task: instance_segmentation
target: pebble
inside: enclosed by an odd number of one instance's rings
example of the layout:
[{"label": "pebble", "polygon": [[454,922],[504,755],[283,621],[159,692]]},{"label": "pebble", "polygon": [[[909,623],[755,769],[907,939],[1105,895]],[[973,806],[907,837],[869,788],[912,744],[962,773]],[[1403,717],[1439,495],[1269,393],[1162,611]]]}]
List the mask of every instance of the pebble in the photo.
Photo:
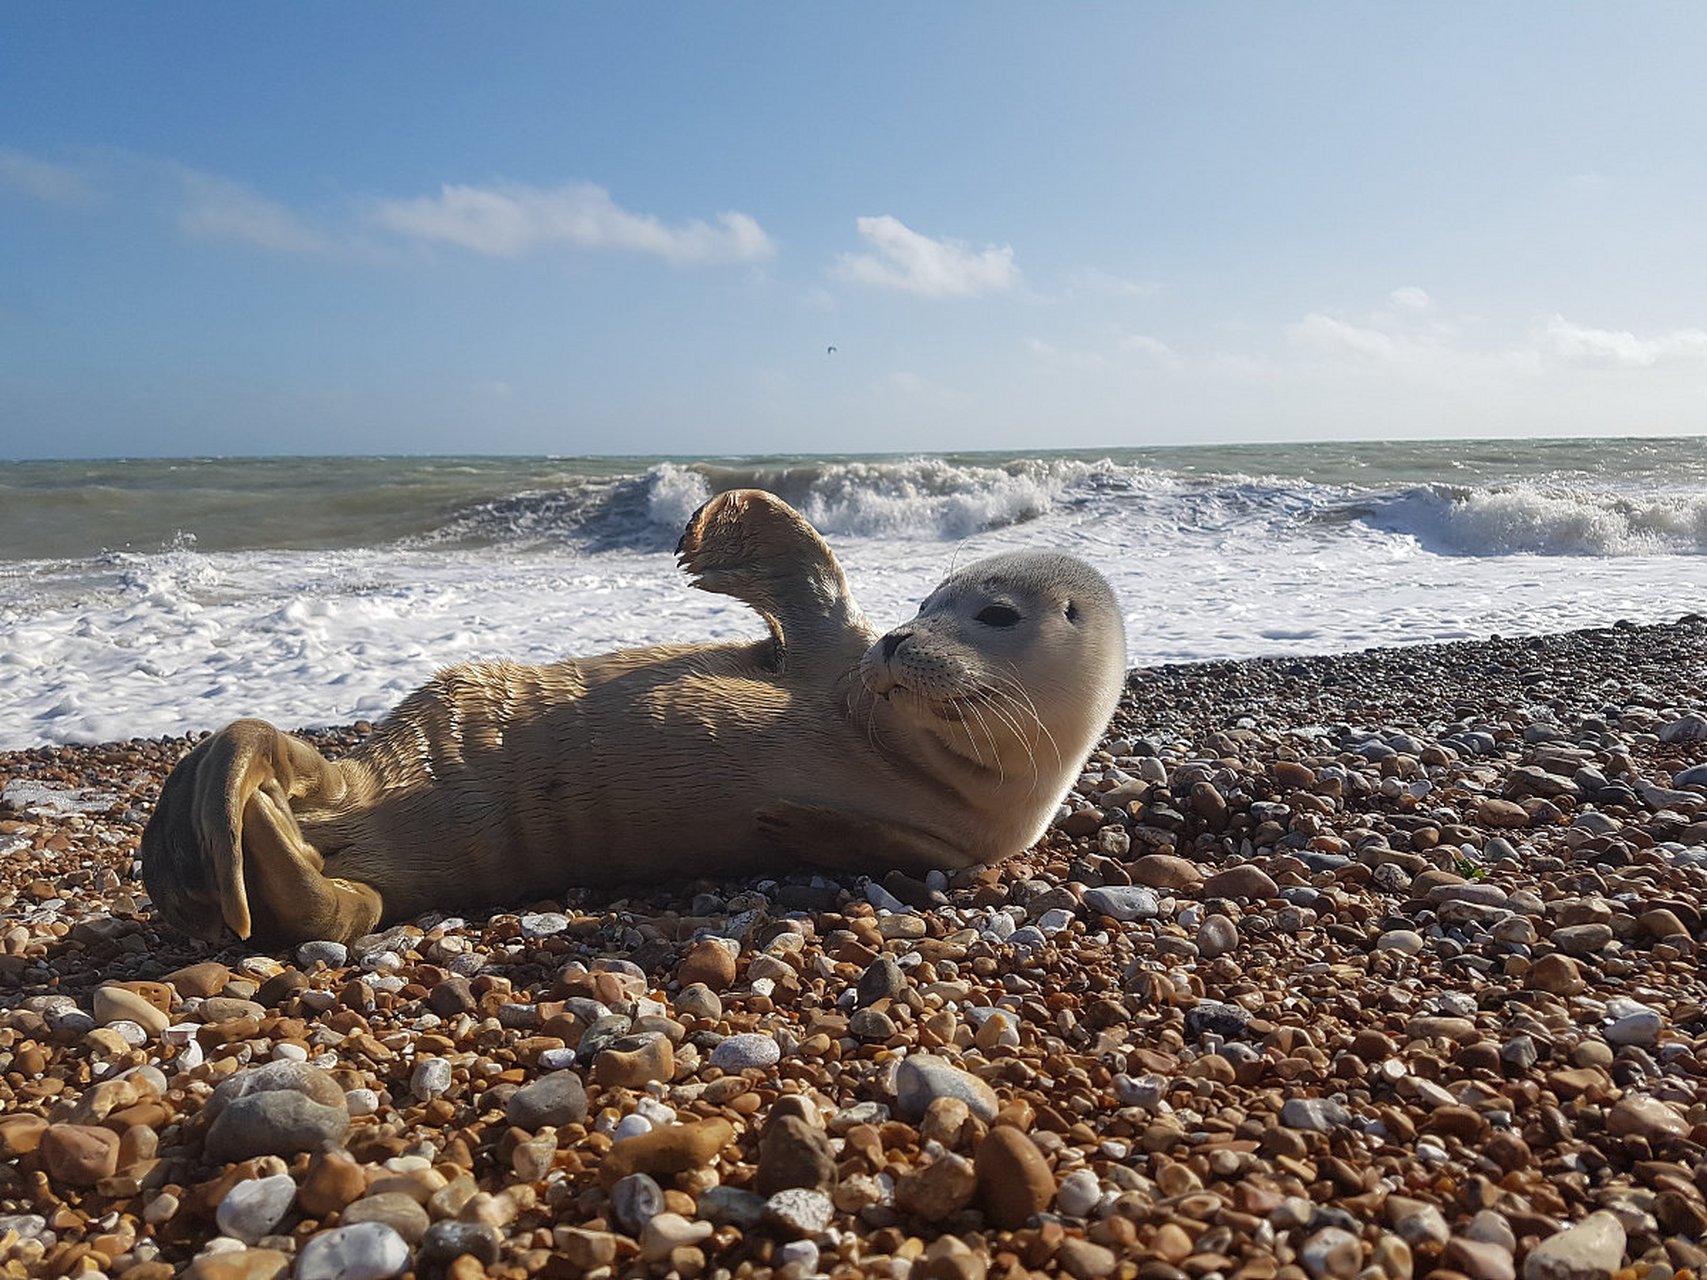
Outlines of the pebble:
[{"label": "pebble", "polygon": [[655,1215],[644,1224],[639,1236],[642,1260],[651,1264],[659,1264],[668,1260],[674,1249],[696,1245],[710,1236],[714,1228],[710,1222],[692,1221],[675,1212],[663,1212]]},{"label": "pebble", "polygon": [[318,1233],[302,1245],[293,1275],[295,1280],[382,1280],[402,1274],[409,1267],[411,1259],[409,1246],[395,1230],[379,1221],[335,1228]]},{"label": "pebble", "polygon": [[287,1173],[239,1181],[222,1198],[216,1211],[216,1223],[223,1233],[252,1246],[274,1232],[290,1210],[296,1198],[297,1184]]},{"label": "pebble", "polygon": [[342,1211],[341,1222],[346,1225],[365,1223],[386,1225],[411,1246],[421,1240],[430,1224],[430,1217],[425,1207],[412,1195],[398,1190],[369,1194],[348,1204]]},{"label": "pebble", "polygon": [[1525,1258],[1522,1269],[1523,1280],[1607,1280],[1622,1267],[1626,1240],[1626,1230],[1615,1214],[1602,1210],[1590,1214],[1581,1221],[1541,1241]]},{"label": "pebble", "polygon": [[996,1125],[981,1141],[976,1152],[977,1198],[988,1220],[998,1229],[1017,1230],[1032,1216],[1047,1211],[1055,1197],[1055,1178],[1035,1143],[1019,1130],[1007,1125]]},{"label": "pebble", "polygon": [[1071,1218],[1083,1218],[1088,1216],[1101,1200],[1103,1192],[1096,1174],[1088,1169],[1081,1169],[1070,1174],[1062,1180],[1055,1194],[1057,1208],[1064,1215]]},{"label": "pebble", "polygon": [[674,999],[673,1005],[677,1015],[694,1017],[714,1022],[723,1016],[723,1005],[721,1000],[711,988],[703,983],[693,983],[683,988]]},{"label": "pebble", "polygon": [[1207,959],[1213,959],[1232,951],[1238,946],[1239,938],[1238,930],[1232,920],[1221,914],[1211,914],[1204,919],[1197,931],[1195,942],[1201,956]]},{"label": "pebble", "polygon": [[419,1099],[428,1100],[441,1096],[451,1088],[453,1081],[452,1065],[441,1057],[426,1057],[418,1059],[411,1073],[409,1088],[411,1093]]},{"label": "pebble", "polygon": [[786,1237],[795,1238],[816,1237],[825,1231],[835,1210],[831,1197],[823,1192],[804,1188],[791,1188],[774,1193],[764,1201],[763,1221]]},{"label": "pebble", "polygon": [[736,962],[733,950],[721,940],[705,939],[691,946],[676,971],[676,978],[683,987],[700,983],[714,992],[726,991],[733,983],[736,975]]},{"label": "pebble", "polygon": [[1249,863],[1242,863],[1230,867],[1211,876],[1205,881],[1201,892],[1204,897],[1265,901],[1272,899],[1278,894],[1278,886],[1273,878],[1260,868]]},{"label": "pebble", "polygon": [[1316,1231],[1307,1238],[1300,1252],[1301,1259],[1308,1273],[1319,1280],[1353,1280],[1362,1269],[1363,1263],[1361,1247],[1357,1236],[1340,1227],[1329,1226]]},{"label": "pebble", "polygon": [[1619,997],[1607,1002],[1606,1011],[1609,1020],[1603,1031],[1606,1041],[1616,1045],[1653,1046],[1664,1026],[1664,1019],[1657,1010],[1632,1000]]},{"label": "pebble", "polygon": [[1332,1098],[1311,1098],[1295,1097],[1286,1100],[1282,1107],[1280,1121],[1287,1129],[1317,1132],[1326,1132],[1352,1124],[1355,1118],[1345,1106]]},{"label": "pebble", "polygon": [[533,1131],[548,1126],[559,1128],[582,1123],[588,1115],[588,1099],[580,1076],[572,1070],[558,1070],[543,1076],[518,1089],[505,1104],[506,1121],[518,1128]]},{"label": "pebble", "polygon": [[665,1201],[663,1190],[655,1179],[644,1173],[634,1173],[621,1178],[612,1186],[610,1193],[613,1216],[617,1225],[627,1234],[637,1237],[645,1224],[658,1214],[664,1211]]},{"label": "pebble", "polygon": [[775,1065],[781,1059],[781,1050],[774,1037],[763,1033],[744,1033],[729,1036],[717,1044],[710,1053],[710,1065],[732,1073]]},{"label": "pebble", "polygon": [[1611,1106],[1606,1117],[1607,1131],[1615,1136],[1634,1135],[1647,1139],[1652,1143],[1685,1137],[1692,1131],[1689,1121],[1664,1102],[1654,1098],[1626,1095]]},{"label": "pebble", "polygon": [[496,1226],[485,1223],[447,1220],[431,1223],[421,1238],[415,1259],[417,1270],[428,1271],[445,1268],[458,1257],[467,1255],[484,1268],[489,1268],[499,1261],[504,1237]]},{"label": "pebble", "polygon": [[706,1167],[735,1137],[733,1127],[720,1117],[687,1124],[661,1126],[648,1133],[635,1136],[613,1146],[602,1165],[605,1176],[613,1181],[635,1171],[664,1176]]},{"label": "pebble", "polygon": [[664,1034],[655,1032],[619,1039],[596,1055],[593,1062],[593,1077],[601,1087],[638,1089],[653,1081],[667,1081],[674,1075],[675,1060],[671,1041]]},{"label": "pebble", "polygon": [[941,1057],[925,1054],[914,1054],[903,1060],[896,1072],[897,1107],[902,1118],[915,1122],[922,1119],[931,1102],[940,1097],[956,1098],[965,1103],[977,1118],[987,1123],[995,1119],[998,1109],[998,1101],[994,1092],[985,1082],[957,1068]]},{"label": "pebble", "polygon": [[69,1123],[49,1124],[39,1137],[39,1152],[42,1163],[51,1179],[63,1187],[86,1188],[115,1173],[121,1136],[105,1128]]},{"label": "pebble", "polygon": [[928,1163],[914,1167],[896,1180],[895,1192],[896,1204],[902,1211],[927,1222],[940,1223],[969,1206],[977,1190],[977,1175],[972,1163],[957,1153],[944,1152]]},{"label": "pebble", "polygon": [[1081,900],[1088,911],[1122,922],[1129,922],[1153,919],[1160,915],[1160,905],[1157,896],[1151,889],[1138,885],[1096,886],[1085,890]]},{"label": "pebble", "polygon": [[832,1192],[838,1175],[835,1158],[827,1133],[797,1115],[774,1113],[764,1126],[758,1146],[758,1170],[753,1186],[758,1195],[767,1196],[795,1186]]}]

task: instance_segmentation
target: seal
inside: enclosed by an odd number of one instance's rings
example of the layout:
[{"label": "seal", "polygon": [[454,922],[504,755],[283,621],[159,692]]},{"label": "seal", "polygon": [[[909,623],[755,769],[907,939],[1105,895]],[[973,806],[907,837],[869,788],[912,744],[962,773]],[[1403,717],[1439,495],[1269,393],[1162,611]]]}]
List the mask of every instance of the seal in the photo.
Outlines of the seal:
[{"label": "seal", "polygon": [[1005,859],[1037,841],[1112,714],[1124,678],[1124,635],[1116,596],[1095,569],[1069,556],[1023,551],[980,561],[953,573],[925,599],[916,618],[880,636],[856,606],[834,553],[801,514],[763,490],[735,490],[716,496],[691,517],[676,554],[696,587],[742,599],[764,619],[770,635],[757,642],[649,647],[535,666],[496,662],[451,667],[405,699],[352,754],[335,760],[262,720],[239,720],[200,742],[173,769],[142,838],[142,875],[158,916],[182,932],[216,941],[228,931],[271,947],[313,939],[347,940],[431,909],[460,909],[558,895],[567,887],[748,874],[809,864],[858,873],[952,869]]}]

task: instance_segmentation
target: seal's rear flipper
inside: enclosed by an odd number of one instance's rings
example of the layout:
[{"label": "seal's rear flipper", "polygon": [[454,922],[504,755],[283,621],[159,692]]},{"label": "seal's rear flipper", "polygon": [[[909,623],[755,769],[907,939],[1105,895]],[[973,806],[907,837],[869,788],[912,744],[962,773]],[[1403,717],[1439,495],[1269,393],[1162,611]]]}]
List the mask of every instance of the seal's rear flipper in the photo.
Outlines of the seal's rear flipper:
[{"label": "seal's rear flipper", "polygon": [[369,887],[323,876],[321,856],[304,840],[290,808],[292,799],[336,800],[345,787],[335,768],[308,744],[258,720],[242,720],[206,739],[181,760],[169,777],[142,839],[142,874],[158,915],[173,927],[193,936],[217,942],[223,926],[242,939],[282,942],[324,938],[347,940],[371,929],[380,916],[380,896]]}]

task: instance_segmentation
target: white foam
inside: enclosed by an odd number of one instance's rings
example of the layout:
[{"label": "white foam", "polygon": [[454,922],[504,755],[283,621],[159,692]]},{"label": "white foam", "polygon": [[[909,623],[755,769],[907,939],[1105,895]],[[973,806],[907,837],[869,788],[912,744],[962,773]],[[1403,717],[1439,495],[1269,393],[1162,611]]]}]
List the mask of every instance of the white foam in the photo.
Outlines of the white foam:
[{"label": "white foam", "polygon": [[1410,490],[1382,506],[1371,520],[1381,528],[1413,534],[1425,547],[1456,555],[1504,555],[1525,554],[1609,557],[1707,553],[1707,494],[1687,491],[1642,495],[1529,483],[1466,491],[1423,488]]},{"label": "white foam", "polygon": [[[924,460],[873,474],[852,463],[823,467],[805,495],[807,510],[828,529],[864,610],[880,628],[900,622],[954,565],[1017,546],[1049,547],[1084,556],[1110,576],[1125,606],[1132,664],[1336,650],[1608,624],[1617,618],[1661,622],[1701,607],[1707,559],[1641,551],[1625,529],[1669,528],[1664,512],[1691,509],[1662,494],[1635,500],[1610,533],[1568,527],[1567,513],[1622,511],[1610,501],[1555,508],[1550,495],[1488,493],[1461,504],[1432,490],[1362,521],[1333,515],[1353,499],[1378,507],[1370,495],[1245,478],[1199,480],[1082,463],[971,469]],[[709,491],[701,472],[686,467],[650,471],[632,514],[668,534],[606,550],[549,539],[496,545],[202,553],[185,546],[153,555],[113,554],[89,562],[0,564],[0,747],[152,736],[208,728],[251,714],[293,727],[377,718],[443,665],[502,656],[532,663],[635,644],[759,637],[763,628],[744,605],[688,589],[668,550],[680,525]],[[1448,521],[1480,555],[1445,547],[1423,518]],[[1528,554],[1542,529],[1558,530],[1551,555]]]}]

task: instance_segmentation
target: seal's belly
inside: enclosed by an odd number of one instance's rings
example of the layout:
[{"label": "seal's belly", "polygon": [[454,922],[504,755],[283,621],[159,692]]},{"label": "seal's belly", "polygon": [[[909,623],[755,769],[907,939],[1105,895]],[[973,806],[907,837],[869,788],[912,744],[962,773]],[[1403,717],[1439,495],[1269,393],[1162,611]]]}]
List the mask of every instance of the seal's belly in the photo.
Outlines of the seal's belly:
[{"label": "seal's belly", "polygon": [[413,713],[413,724],[433,727],[431,752],[413,751],[409,759],[432,761],[427,772],[381,776],[370,800],[353,812],[299,814],[305,838],[327,857],[326,873],[374,884],[385,895],[387,916],[394,918],[467,893],[469,884],[490,885],[490,899],[554,895],[570,884],[597,885],[639,880],[746,874],[763,866],[756,814],[777,797],[809,798],[866,745],[826,699],[816,696],[809,705],[777,678],[705,664],[578,668],[578,696],[541,699],[534,714],[516,714],[513,670],[509,715],[498,725],[466,701],[441,714]]}]

